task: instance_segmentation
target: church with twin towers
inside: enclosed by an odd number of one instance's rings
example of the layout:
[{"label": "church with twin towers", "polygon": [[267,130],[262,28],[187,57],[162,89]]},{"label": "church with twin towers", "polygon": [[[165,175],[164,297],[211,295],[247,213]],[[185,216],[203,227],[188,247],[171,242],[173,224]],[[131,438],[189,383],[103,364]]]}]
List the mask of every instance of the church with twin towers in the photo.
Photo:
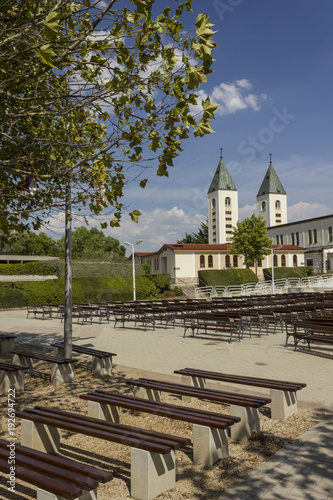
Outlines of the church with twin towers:
[{"label": "church with twin towers", "polygon": [[[209,244],[226,244],[231,242],[232,238],[232,231],[238,221],[238,191],[223,161],[222,148],[221,149],[220,159],[214,176],[208,191],[208,224]],[[270,153],[270,158],[269,165],[262,182],[257,195],[257,215],[262,217],[265,221],[267,227],[277,226],[282,225],[287,223],[287,194],[272,164],[272,156]]]}]

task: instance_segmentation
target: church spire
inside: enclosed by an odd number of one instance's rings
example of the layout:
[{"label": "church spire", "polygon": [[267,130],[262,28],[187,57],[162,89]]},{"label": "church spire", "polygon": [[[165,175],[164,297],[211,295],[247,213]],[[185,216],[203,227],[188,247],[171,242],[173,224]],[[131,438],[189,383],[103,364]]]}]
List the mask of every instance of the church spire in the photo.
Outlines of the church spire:
[{"label": "church spire", "polygon": [[237,191],[236,187],[224,163],[222,153],[223,149],[221,146],[220,151],[220,160],[208,192],[209,193],[219,190],[224,190]]},{"label": "church spire", "polygon": [[286,194],[286,193],[278,176],[272,164],[272,155],[270,152],[270,161],[269,166],[256,197],[268,194]]}]

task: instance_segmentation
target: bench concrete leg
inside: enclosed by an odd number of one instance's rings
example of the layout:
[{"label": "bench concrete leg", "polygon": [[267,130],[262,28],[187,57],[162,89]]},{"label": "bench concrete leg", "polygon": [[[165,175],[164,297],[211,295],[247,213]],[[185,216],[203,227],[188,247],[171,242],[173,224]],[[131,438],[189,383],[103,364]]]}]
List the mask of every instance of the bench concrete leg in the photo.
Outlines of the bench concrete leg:
[{"label": "bench concrete leg", "polygon": [[12,351],[14,347],[14,338],[8,338],[4,339],[0,339],[0,354],[3,354],[8,353]]},{"label": "bench concrete leg", "polygon": [[119,416],[119,412],[117,407],[113,405],[102,404],[98,402],[88,401],[88,416],[94,418],[119,423],[120,419]]},{"label": "bench concrete leg", "polygon": [[55,427],[33,422],[25,419],[21,419],[21,445],[40,451],[47,453],[55,454],[60,452],[60,435],[59,430]]},{"label": "bench concrete leg", "polygon": [[9,379],[9,384],[10,388],[15,388],[15,390],[24,390],[24,380],[25,370],[15,370],[15,372],[10,372],[8,373]]},{"label": "bench concrete leg", "polygon": [[218,460],[228,456],[228,441],[227,430],[225,429],[209,428],[211,427],[195,424],[193,424],[193,462],[207,466],[211,466]]},{"label": "bench concrete leg", "polygon": [[165,455],[163,455],[135,448],[131,448],[131,497],[137,500],[151,500],[161,493],[174,488],[176,481],[175,456],[174,450]]},{"label": "bench concrete leg", "polygon": [[232,425],[230,429],[231,429],[231,438],[238,441],[246,441],[250,439],[252,432],[260,433],[260,427],[259,412],[257,408],[244,407],[235,405],[230,405],[230,411],[231,415],[236,416],[241,418],[241,421]]},{"label": "bench concrete leg", "polygon": [[33,363],[32,359],[18,354],[14,354],[13,359],[13,364],[15,364],[23,366],[28,366],[29,368],[29,374],[32,375],[33,371]]},{"label": "bench concrete leg", "polygon": [[286,420],[290,416],[295,413],[297,413],[297,396],[296,392],[286,391],[271,389],[270,394],[272,402],[271,403],[271,417],[274,419]]},{"label": "bench concrete leg", "polygon": [[51,384],[57,386],[63,383],[69,383],[73,382],[74,377],[74,373],[73,364],[71,363],[59,364],[53,363],[51,369]]},{"label": "bench concrete leg", "polygon": [[64,354],[64,347],[55,347],[54,346],[53,351],[55,357],[59,357],[63,358],[65,357]]},{"label": "bench concrete leg", "polygon": [[143,387],[136,387],[134,390],[134,395],[137,397],[148,399],[154,401],[161,401],[161,391],[156,390],[148,388],[149,389],[147,389]]},{"label": "bench concrete leg", "polygon": [[[204,378],[199,377],[195,377],[186,375],[182,375],[181,378],[181,383],[187,385],[194,387],[202,388],[206,388],[206,383]],[[192,400],[192,396],[182,395],[181,398],[184,402],[191,402]]]},{"label": "bench concrete leg", "polygon": [[92,374],[97,376],[110,375],[112,374],[112,357],[102,357],[104,358],[94,356],[93,358],[92,356]]},{"label": "bench concrete leg", "polygon": [[0,395],[8,395],[8,390],[11,386],[10,385],[9,372],[1,371],[0,372]]},{"label": "bench concrete leg", "polygon": [[[37,500],[66,500],[65,498],[46,491],[40,488],[37,488]],[[96,489],[89,491],[85,491],[78,497],[78,500],[97,500],[97,487]]]}]

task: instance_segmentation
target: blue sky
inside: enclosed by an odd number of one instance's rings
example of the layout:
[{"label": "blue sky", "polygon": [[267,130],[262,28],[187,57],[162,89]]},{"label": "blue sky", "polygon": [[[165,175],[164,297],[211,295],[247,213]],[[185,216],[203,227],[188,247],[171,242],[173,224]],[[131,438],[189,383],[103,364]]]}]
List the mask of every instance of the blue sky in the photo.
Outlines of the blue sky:
[{"label": "blue sky", "polygon": [[219,161],[220,147],[223,146],[223,158],[238,190],[240,219],[253,213],[257,193],[269,163],[269,152],[276,171],[288,195],[288,222],[333,213],[332,186],[333,143],[332,136],[333,98],[333,39],[332,34],[333,0],[282,0],[275,2],[264,0],[223,0],[193,1],[193,22],[198,13],[207,12],[217,32],[213,39],[219,44],[214,53],[214,73],[202,88],[202,92],[221,104],[212,125],[215,133],[203,138],[190,139],[184,142],[182,154],[177,158],[168,178],[158,178],[152,170],[145,191],[132,182],[127,187],[124,200],[131,210],[138,209],[143,213],[138,224],[134,224],[125,216],[120,228],[105,230],[111,236],[132,242],[143,239],[137,251],[155,251],[164,243],[174,243],[188,233],[196,230],[207,215],[207,191]]}]

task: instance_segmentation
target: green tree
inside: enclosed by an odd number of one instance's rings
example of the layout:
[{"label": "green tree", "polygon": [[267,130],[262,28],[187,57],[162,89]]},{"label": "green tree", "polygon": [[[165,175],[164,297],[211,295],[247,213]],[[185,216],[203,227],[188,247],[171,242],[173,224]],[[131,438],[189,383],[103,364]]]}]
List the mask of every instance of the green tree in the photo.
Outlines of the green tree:
[{"label": "green tree", "polygon": [[262,248],[271,246],[271,241],[267,234],[267,228],[264,219],[253,214],[252,216],[236,223],[236,227],[232,230],[232,241],[228,250],[230,254],[243,255],[246,266],[248,268],[270,252]]},{"label": "green tree", "polygon": [[30,231],[25,231],[21,233],[17,233],[13,235],[4,249],[4,252],[10,255],[45,255],[59,257],[61,251],[58,242],[44,233],[43,232],[37,233]]},{"label": "green tree", "polygon": [[177,243],[185,243],[204,244],[208,244],[209,240],[208,229],[208,220],[206,217],[206,221],[202,221],[197,233],[192,232],[194,233],[191,234],[185,233],[185,237],[181,240],[177,241]]},{"label": "green tree", "polygon": [[[129,180],[137,179],[143,189],[147,182],[143,172],[155,165],[158,176],[166,176],[191,129],[195,136],[201,137],[212,131],[210,124],[217,106],[206,99],[200,103],[196,91],[212,71],[213,30],[206,14],[196,17],[194,30],[188,32],[184,23],[184,8],[190,17],[192,0],[184,0],[158,10],[164,4],[149,0],[129,0],[122,3],[117,0],[63,0],[2,0],[0,7],[0,135],[1,139],[0,162],[0,226],[7,237],[11,230],[38,229],[49,215],[64,209],[66,188],[72,185],[71,205],[95,213],[110,210],[110,226],[119,226],[121,215],[126,209],[121,202],[124,187]],[[203,110],[199,117],[192,114],[190,107],[201,103]],[[141,212],[134,209],[129,215],[136,221]]]},{"label": "green tree", "polygon": [[[99,259],[111,257],[111,252],[114,257],[124,257],[126,250],[124,246],[121,246],[119,240],[105,235],[102,231],[95,228],[87,228],[83,226],[74,229],[72,232],[72,255],[74,259],[84,258],[89,259],[99,258]],[[61,249],[62,255],[64,255],[64,248],[65,242],[63,236],[59,241],[59,245]]]}]

